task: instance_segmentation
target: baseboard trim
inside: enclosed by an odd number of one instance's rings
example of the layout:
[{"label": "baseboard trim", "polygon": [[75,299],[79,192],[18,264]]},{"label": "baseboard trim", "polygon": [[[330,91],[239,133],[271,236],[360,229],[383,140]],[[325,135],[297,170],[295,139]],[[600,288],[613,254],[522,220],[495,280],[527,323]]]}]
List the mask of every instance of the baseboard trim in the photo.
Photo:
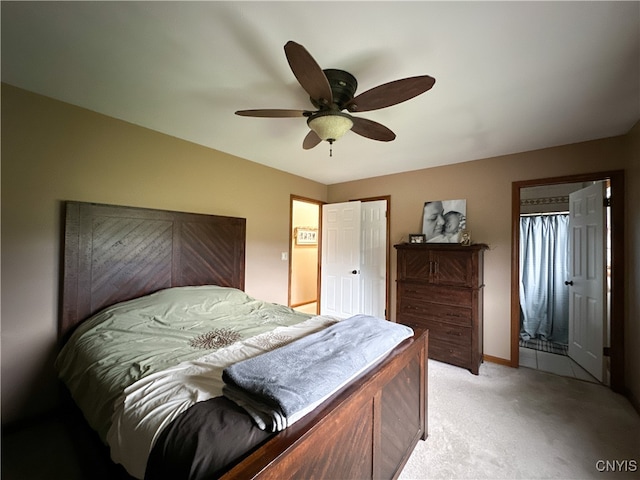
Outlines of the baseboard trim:
[{"label": "baseboard trim", "polygon": [[292,308],[296,308],[302,306],[307,305],[318,302],[318,300],[309,300],[311,301],[307,301],[293,304],[289,305]]},{"label": "baseboard trim", "polygon": [[512,367],[511,362],[510,360],[485,354],[484,356],[483,354],[483,360],[489,362],[498,364],[510,367]]}]

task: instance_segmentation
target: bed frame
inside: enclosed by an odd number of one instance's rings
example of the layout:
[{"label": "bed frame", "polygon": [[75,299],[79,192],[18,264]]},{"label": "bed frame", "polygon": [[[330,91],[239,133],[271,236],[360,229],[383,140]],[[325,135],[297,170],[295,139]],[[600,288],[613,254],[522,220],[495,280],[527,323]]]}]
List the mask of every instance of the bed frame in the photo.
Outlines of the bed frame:
[{"label": "bed frame", "polygon": [[[174,286],[214,284],[244,289],[245,240],[246,221],[242,218],[228,217],[76,202],[65,203],[65,215],[62,294],[59,331],[61,339],[66,338],[75,327],[90,315],[112,304]],[[397,478],[419,439],[427,438],[427,332],[417,331],[414,337],[403,342],[381,363],[364,373],[348,386],[329,399],[318,409],[270,439],[229,469],[223,478]]]}]

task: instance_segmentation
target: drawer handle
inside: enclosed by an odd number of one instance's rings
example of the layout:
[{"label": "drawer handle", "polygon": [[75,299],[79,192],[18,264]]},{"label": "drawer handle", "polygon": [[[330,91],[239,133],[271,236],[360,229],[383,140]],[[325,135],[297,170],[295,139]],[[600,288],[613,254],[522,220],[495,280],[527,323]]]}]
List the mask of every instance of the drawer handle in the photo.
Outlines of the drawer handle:
[{"label": "drawer handle", "polygon": [[450,317],[461,318],[465,317],[466,316],[458,314],[452,313],[447,313],[446,316]]},{"label": "drawer handle", "polygon": [[461,332],[449,331],[446,333],[449,335],[462,336],[462,333]]}]

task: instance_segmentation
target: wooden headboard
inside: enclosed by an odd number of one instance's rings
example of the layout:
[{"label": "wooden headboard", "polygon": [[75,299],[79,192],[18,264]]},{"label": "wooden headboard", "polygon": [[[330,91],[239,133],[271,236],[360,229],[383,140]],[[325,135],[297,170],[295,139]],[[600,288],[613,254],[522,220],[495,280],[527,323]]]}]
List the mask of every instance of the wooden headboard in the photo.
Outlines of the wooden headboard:
[{"label": "wooden headboard", "polygon": [[112,304],[149,294],[168,287],[212,284],[244,289],[246,220],[240,218],[68,201],[65,205],[65,213],[61,307],[59,322],[59,338],[66,338],[75,326],[93,314]]}]

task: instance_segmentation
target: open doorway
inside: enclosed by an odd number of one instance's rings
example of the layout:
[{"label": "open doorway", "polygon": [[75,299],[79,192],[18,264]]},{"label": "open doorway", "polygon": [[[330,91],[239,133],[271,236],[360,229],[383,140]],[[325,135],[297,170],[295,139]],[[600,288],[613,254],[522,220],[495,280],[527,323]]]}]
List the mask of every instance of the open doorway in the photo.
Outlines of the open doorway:
[{"label": "open doorway", "polygon": [[527,190],[534,187],[555,186],[565,184],[604,181],[609,182],[611,189],[610,230],[609,261],[610,267],[609,278],[611,294],[610,303],[610,334],[608,347],[603,346],[604,355],[609,359],[610,385],[614,391],[622,392],[624,388],[624,229],[624,171],[615,171],[517,182],[513,182],[512,195],[512,276],[511,299],[511,366],[518,367],[520,363],[520,326],[521,316],[520,293],[520,218],[522,199],[526,198]]},{"label": "open doorway", "polygon": [[[520,265],[519,276],[520,300],[519,365],[581,380],[609,384],[608,367],[601,353],[610,328],[607,302],[604,293],[608,284],[604,266],[610,229],[606,229],[603,200],[605,193],[603,185],[608,182],[584,182],[525,187],[520,189]],[[601,201],[592,203],[595,209],[589,221],[591,235],[589,243],[595,247],[589,261],[593,278],[589,280],[596,294],[589,295],[590,313],[599,315],[598,319],[582,315],[581,304],[587,301],[584,290],[584,278],[574,277],[574,272],[583,272],[580,251],[580,219],[586,220],[585,215],[576,211],[587,194]]]},{"label": "open doorway", "polygon": [[288,305],[293,308],[302,312],[312,314],[318,314],[319,286],[318,278],[321,212],[322,202],[292,195],[290,209],[290,225],[289,272],[289,284]]}]

